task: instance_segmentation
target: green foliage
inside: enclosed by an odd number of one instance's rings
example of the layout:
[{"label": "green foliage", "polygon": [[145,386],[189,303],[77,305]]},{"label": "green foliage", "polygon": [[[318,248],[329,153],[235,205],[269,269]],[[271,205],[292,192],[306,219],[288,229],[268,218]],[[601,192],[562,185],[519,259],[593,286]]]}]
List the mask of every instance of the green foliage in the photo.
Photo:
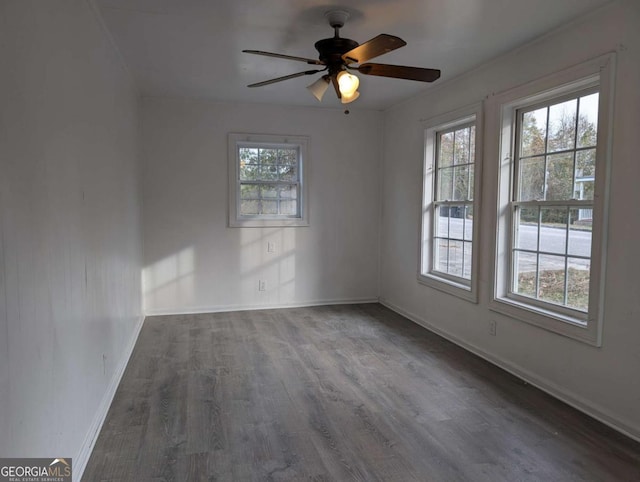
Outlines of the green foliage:
[{"label": "green foliage", "polygon": [[257,148],[245,148],[239,148],[240,168],[240,177],[241,181],[279,181],[294,182],[298,180],[297,156],[297,151],[293,149]]},{"label": "green foliage", "polygon": [[438,177],[437,181],[438,189],[437,200],[472,200],[473,196],[475,141],[475,125],[442,134],[440,138],[438,160]]},{"label": "green foliage", "polygon": [[295,215],[298,210],[298,187],[297,183],[299,179],[298,158],[298,151],[294,148],[279,148],[241,147],[238,152],[240,163],[240,210],[242,215]]},{"label": "green foliage", "polygon": [[[521,119],[519,135],[520,144],[519,148],[518,201],[544,200],[593,199],[593,191],[595,171],[595,148],[597,141],[597,125],[585,113],[581,112],[576,98],[564,102],[524,113]],[[542,214],[541,222],[556,223],[567,222],[554,210],[544,210]],[[580,103],[587,102],[597,101],[597,93],[580,98]],[[575,170],[574,172],[574,149],[581,149],[575,151]],[[527,217],[533,215],[527,212]]]},{"label": "green foliage", "polygon": [[[577,269],[569,267],[568,271],[567,292],[567,304],[564,303],[565,277],[565,270],[544,270],[539,273],[539,284],[537,298],[554,303],[567,306],[584,311],[588,311],[589,289],[589,284],[590,274],[589,270]],[[518,294],[531,297],[536,298],[536,274],[534,270],[533,272],[523,272],[518,275]]]}]

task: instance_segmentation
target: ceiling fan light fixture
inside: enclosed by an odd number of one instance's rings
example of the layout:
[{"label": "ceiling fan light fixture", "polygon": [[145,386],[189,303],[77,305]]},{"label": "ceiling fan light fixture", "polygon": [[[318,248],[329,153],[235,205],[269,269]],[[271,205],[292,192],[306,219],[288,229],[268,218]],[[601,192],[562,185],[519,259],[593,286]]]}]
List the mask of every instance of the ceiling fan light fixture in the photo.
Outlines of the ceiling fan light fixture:
[{"label": "ceiling fan light fixture", "polygon": [[407,45],[405,41],[393,35],[381,34],[361,44],[352,39],[340,37],[339,32],[349,17],[349,11],[337,9],[330,11],[325,14],[334,32],[334,37],[317,40],[314,45],[319,54],[318,59],[307,58],[259,50],[242,50],[246,53],[297,61],[316,66],[321,66],[325,68],[303,71],[251,84],[247,87],[260,87],[303,76],[326,72],[322,77],[307,87],[317,100],[321,101],[329,85],[333,84],[336,94],[343,104],[351,103],[359,97],[359,79],[349,71],[356,71],[364,75],[404,79],[431,83],[440,77],[440,70],[415,67],[373,63],[368,63],[369,60]]},{"label": "ceiling fan light fixture", "polygon": [[328,76],[323,76],[311,84],[307,88],[318,101],[322,101],[322,99],[330,84],[330,80]]},{"label": "ceiling fan light fixture", "polygon": [[357,91],[355,91],[352,95],[348,96],[344,95],[342,95],[341,100],[342,104],[346,104],[350,103],[354,101],[359,97],[360,93]]},{"label": "ceiling fan light fixture", "polygon": [[341,95],[348,98],[352,97],[356,92],[359,85],[359,81],[358,77],[350,73],[345,70],[342,71],[337,74],[337,79]]}]

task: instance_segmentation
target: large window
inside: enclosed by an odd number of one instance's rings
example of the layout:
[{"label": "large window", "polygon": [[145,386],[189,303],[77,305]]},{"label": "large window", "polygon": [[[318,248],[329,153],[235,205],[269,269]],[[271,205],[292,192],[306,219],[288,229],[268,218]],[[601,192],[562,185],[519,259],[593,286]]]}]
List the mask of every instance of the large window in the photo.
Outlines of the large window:
[{"label": "large window", "polygon": [[595,87],[517,111],[516,120],[517,137],[515,163],[516,176],[512,203],[513,235],[511,246],[511,294],[552,305],[556,309],[566,309],[573,317],[586,319],[588,310],[596,156],[599,94]]},{"label": "large window", "polygon": [[230,134],[229,139],[230,210],[229,221],[230,226],[286,226],[307,224],[306,208],[307,188],[304,175],[308,167],[307,144],[309,139],[298,136],[278,136]]},{"label": "large window", "polygon": [[601,280],[604,267],[605,219],[607,191],[606,182],[608,161],[611,58],[606,57],[520,88],[498,97],[502,122],[501,159],[496,271],[496,292],[494,308],[551,330],[596,344],[600,343],[602,296]]},{"label": "large window", "polygon": [[430,120],[426,128],[421,251],[421,266],[419,280],[430,286],[476,301],[475,280],[474,240],[477,236],[476,180],[478,172],[480,150],[478,140],[480,106],[476,105]]}]

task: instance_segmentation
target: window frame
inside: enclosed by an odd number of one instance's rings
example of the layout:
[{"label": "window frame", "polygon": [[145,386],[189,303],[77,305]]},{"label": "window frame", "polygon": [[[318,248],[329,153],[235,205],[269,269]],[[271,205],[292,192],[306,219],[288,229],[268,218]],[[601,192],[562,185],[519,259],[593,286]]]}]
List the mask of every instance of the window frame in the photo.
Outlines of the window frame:
[{"label": "window frame", "polygon": [[[247,134],[243,133],[228,133],[228,227],[292,227],[309,225],[308,186],[308,174],[310,165],[309,154],[309,137],[296,135]],[[298,181],[287,183],[298,185],[298,215],[267,215],[263,214],[249,215],[240,215],[241,190],[240,188],[243,182],[240,178],[240,168],[239,149],[248,144],[258,147],[272,148],[283,147],[295,147],[298,151],[297,165],[298,169]],[[278,184],[278,181],[255,181],[250,183],[259,185]]]},{"label": "window frame", "polygon": [[[500,137],[492,155],[499,160],[493,284],[493,296],[489,306],[492,310],[545,329],[595,346],[601,346],[604,303],[604,289],[607,243],[607,219],[611,162],[615,59],[615,54],[608,54],[492,97],[488,104],[488,114],[499,126]],[[594,86],[599,94],[595,176],[593,207],[589,302],[586,316],[577,315],[576,310],[515,294],[510,293],[513,279],[512,251],[515,232],[514,209],[516,182],[515,163],[516,143],[518,138],[516,117],[519,111],[538,105],[549,105],[568,97],[578,97]]]},{"label": "window frame", "polygon": [[[545,252],[538,246],[536,250],[523,249],[516,247],[516,239],[519,226],[516,221],[516,209],[521,208],[538,208],[538,229],[542,229],[541,213],[542,209],[564,208],[568,210],[581,208],[588,205],[592,211],[595,203],[595,199],[585,200],[579,200],[572,197],[560,200],[519,200],[518,190],[520,186],[520,174],[521,170],[519,164],[523,158],[540,157],[546,158],[557,155],[572,153],[574,161],[574,169],[572,195],[575,195],[575,165],[577,153],[592,149],[595,146],[577,147],[578,125],[580,111],[577,112],[573,149],[564,149],[557,151],[548,151],[545,145],[545,152],[532,156],[519,156],[519,146],[521,142],[521,131],[520,127],[524,114],[543,108],[548,109],[565,101],[577,99],[600,92],[598,81],[594,80],[594,84],[582,88],[556,97],[550,96],[543,101],[517,108],[514,114],[515,126],[513,172],[512,190],[509,213],[512,233],[510,240],[509,274],[510,286],[507,291],[507,296],[517,301],[537,307],[544,310],[551,306],[560,314],[576,320],[587,322],[588,312],[520,294],[513,291],[515,283],[515,251],[526,252],[540,256],[556,256],[565,258],[565,292],[567,288],[567,258],[582,259],[588,259],[579,255],[570,255],[568,251],[570,230],[569,223],[567,227],[564,253]],[[548,140],[548,118],[545,130],[545,140]],[[538,231],[538,244],[540,244],[540,231]],[[545,158],[545,167],[549,164]],[[591,263],[591,253],[588,258]]]},{"label": "window frame", "polygon": [[[478,252],[480,229],[483,137],[483,106],[480,102],[422,121],[424,132],[423,178],[421,211],[420,216],[419,263],[417,277],[419,283],[474,303],[478,303]],[[471,253],[471,280],[435,270],[434,254],[436,211],[438,206],[448,204],[467,204],[473,207],[474,221],[472,230]],[[443,202],[436,199],[439,140],[440,136],[458,128],[462,128],[475,125],[473,200]]]}]

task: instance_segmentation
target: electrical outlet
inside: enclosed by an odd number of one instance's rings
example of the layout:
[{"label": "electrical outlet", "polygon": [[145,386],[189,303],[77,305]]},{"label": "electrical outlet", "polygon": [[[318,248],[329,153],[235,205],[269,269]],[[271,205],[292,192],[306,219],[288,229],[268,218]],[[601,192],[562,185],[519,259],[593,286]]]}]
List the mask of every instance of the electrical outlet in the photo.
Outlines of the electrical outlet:
[{"label": "electrical outlet", "polygon": [[271,242],[271,241],[267,243],[267,252],[270,253],[275,253],[276,249],[276,247],[275,242]]},{"label": "electrical outlet", "polygon": [[260,291],[266,291],[266,280],[259,280],[258,289]]},{"label": "electrical outlet", "polygon": [[496,336],[496,328],[497,328],[495,320],[490,320],[489,325],[489,334],[492,336]]}]

